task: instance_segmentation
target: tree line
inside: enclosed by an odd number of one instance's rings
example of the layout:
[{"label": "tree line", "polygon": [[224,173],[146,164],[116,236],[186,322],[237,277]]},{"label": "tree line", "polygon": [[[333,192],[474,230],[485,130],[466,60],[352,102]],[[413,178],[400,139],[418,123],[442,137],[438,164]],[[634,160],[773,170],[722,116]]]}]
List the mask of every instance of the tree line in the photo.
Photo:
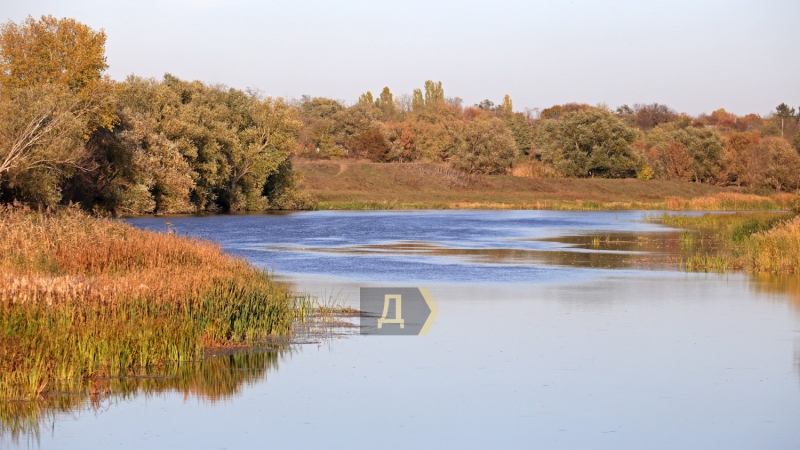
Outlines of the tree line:
[{"label": "tree line", "polygon": [[74,20],[47,16],[35,21],[32,17],[18,24],[10,22],[0,27],[0,201],[49,206],[72,201],[104,214],[172,213],[308,208],[309,200],[300,188],[297,174],[292,171],[290,158],[302,125],[297,110],[282,100],[265,97],[258,92],[185,81],[167,74],[161,81],[132,76],[118,83],[104,74],[107,67],[105,53],[106,35]]},{"label": "tree line", "polygon": [[625,105],[613,110],[606,106],[569,103],[540,110],[515,111],[508,95],[497,105],[489,99],[468,107],[460,98],[446,96],[441,82],[426,81],[423,87],[396,97],[387,86],[376,96],[367,91],[353,104],[328,98],[304,96],[296,101],[267,97],[258,92],[180,79],[168,74],[159,80],[131,76],[120,82],[106,76],[105,34],[71,19],[46,16],[0,27],[0,201],[47,206],[79,201],[84,207],[108,214],[173,213],[307,208],[312,205],[291,162],[293,155],[315,159],[363,158],[378,162],[439,162],[473,174],[505,174],[516,165],[529,165],[534,176],[663,179],[742,186],[750,189],[791,190],[800,188],[800,111],[781,103],[767,118],[754,114],[737,116],[722,109],[693,117],[657,103]]},{"label": "tree line", "polygon": [[456,168],[473,173],[494,174],[506,173],[513,165],[530,164],[536,176],[627,178],[679,180],[773,190],[792,190],[800,188],[800,112],[782,103],[767,118],[752,113],[741,117],[721,109],[693,117],[658,103],[625,105],[613,110],[604,105],[595,106],[573,103],[553,106],[540,111],[515,112],[508,94],[498,106],[488,99],[472,106],[464,106],[461,98],[445,97],[441,83],[428,82],[410,95],[396,97],[385,87],[377,99],[368,91],[351,107],[333,99],[304,97],[292,104],[298,108],[303,122],[297,153],[309,158],[366,158],[376,161],[423,161],[449,164]]}]

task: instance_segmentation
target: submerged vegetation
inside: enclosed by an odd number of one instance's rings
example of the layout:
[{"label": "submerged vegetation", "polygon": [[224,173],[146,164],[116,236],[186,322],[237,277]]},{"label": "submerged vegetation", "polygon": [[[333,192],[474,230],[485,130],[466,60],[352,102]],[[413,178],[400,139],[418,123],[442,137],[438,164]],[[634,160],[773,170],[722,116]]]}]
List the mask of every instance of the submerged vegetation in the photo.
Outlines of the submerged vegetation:
[{"label": "submerged vegetation", "polygon": [[[709,233],[718,245],[713,251],[695,251],[681,261],[682,267],[689,271],[711,271],[724,272],[730,270],[742,270],[758,273],[783,274],[800,274],[800,210],[795,199],[795,210],[788,213],[757,213],[711,214],[700,216],[673,215],[665,214],[659,219],[662,223],[672,226],[699,230],[704,233]],[[694,247],[695,238],[689,233],[681,236],[681,247],[690,250]]]},{"label": "submerged vegetation", "polygon": [[197,360],[207,348],[242,345],[272,336],[290,334],[295,313],[295,299],[285,287],[273,281],[270,275],[242,260],[223,254],[217,245],[168,233],[160,234],[138,230],[122,222],[93,218],[73,208],[54,213],[42,213],[20,208],[0,210],[0,329],[0,400],[34,400],[49,392],[84,391],[92,378],[136,375],[173,362]]}]

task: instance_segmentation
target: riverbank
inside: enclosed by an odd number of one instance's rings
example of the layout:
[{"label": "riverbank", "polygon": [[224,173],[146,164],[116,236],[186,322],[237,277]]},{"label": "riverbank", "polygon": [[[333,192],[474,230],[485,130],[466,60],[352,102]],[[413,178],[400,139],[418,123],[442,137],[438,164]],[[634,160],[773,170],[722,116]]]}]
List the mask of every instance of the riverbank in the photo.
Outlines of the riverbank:
[{"label": "riverbank", "polygon": [[[690,256],[681,261],[681,266],[688,271],[706,271],[725,272],[731,270],[741,270],[756,273],[779,274],[800,274],[800,209],[785,213],[757,213],[711,214],[700,216],[689,216],[664,214],[659,221],[669,226],[697,230],[700,234],[687,233],[681,237],[681,246],[690,252]],[[711,240],[715,244],[710,246],[703,245],[705,240]]]},{"label": "riverbank", "polygon": [[659,180],[617,179],[536,178],[507,175],[469,175],[442,165],[422,163],[375,163],[363,161],[314,161],[295,159],[292,166],[304,176],[306,189],[317,200],[317,209],[352,210],[391,209],[532,209],[577,210],[763,210],[787,209],[792,194],[777,194],[766,196],[749,194],[737,188],[724,188],[707,184]]},{"label": "riverbank", "polygon": [[296,312],[294,295],[267,273],[245,261],[223,254],[218,245],[169,233],[154,233],[136,229],[122,222],[94,218],[71,207],[52,214],[17,208],[7,208],[0,211],[0,292],[0,400],[33,400],[49,393],[86,391],[92,379],[136,375],[173,362],[196,360],[209,348],[241,345],[273,336],[290,334]]}]

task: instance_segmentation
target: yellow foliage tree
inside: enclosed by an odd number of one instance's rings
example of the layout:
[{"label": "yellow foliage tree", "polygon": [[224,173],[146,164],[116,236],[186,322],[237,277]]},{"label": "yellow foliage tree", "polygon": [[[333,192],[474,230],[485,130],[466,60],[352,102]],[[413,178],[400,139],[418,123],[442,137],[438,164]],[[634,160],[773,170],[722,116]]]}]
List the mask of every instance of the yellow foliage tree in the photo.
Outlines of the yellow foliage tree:
[{"label": "yellow foliage tree", "polygon": [[106,34],[102,31],[96,32],[87,26],[69,18],[57,19],[51,16],[43,16],[39,21],[29,17],[20,24],[9,22],[3,25],[0,29],[0,83],[7,88],[19,88],[51,83],[66,86],[75,91],[80,91],[101,79],[102,74],[107,68],[105,53]]},{"label": "yellow foliage tree", "polygon": [[96,32],[72,19],[56,19],[51,16],[44,16],[38,21],[30,17],[19,24],[8,22],[0,27],[0,102],[3,118],[0,122],[0,189],[11,189],[17,192],[14,197],[50,204],[59,201],[58,181],[80,163],[84,152],[83,143],[97,127],[111,127],[115,119],[112,102],[114,85],[102,75],[107,66],[104,51],[106,37],[103,31]]}]

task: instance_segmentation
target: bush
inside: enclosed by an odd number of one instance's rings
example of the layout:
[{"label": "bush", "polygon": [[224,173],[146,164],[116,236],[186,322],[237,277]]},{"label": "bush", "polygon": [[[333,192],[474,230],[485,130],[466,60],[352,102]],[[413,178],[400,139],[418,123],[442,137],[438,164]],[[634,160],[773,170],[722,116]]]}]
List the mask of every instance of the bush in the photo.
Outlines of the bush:
[{"label": "bush", "polygon": [[449,153],[451,166],[470,173],[493,174],[504,173],[518,155],[518,150],[511,132],[500,119],[491,119],[470,121],[456,126],[453,131],[454,143]]}]

